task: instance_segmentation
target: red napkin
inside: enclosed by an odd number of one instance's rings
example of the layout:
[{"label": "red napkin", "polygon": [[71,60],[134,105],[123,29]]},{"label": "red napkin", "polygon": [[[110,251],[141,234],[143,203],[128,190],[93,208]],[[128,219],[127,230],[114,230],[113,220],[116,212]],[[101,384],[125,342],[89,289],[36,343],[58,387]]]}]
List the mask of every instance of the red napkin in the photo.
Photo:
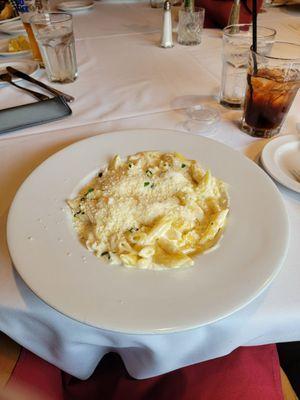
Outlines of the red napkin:
[{"label": "red napkin", "polygon": [[141,380],[134,379],[129,376],[119,356],[111,353],[105,356],[99,364],[93,375],[87,381],[82,381],[62,372],[57,368],[24,349],[7,386],[10,390],[21,383],[36,393],[40,393],[41,400],[49,399],[56,400],[194,400],[283,400],[280,376],[280,370],[277,352],[275,345],[263,345],[265,346],[245,347],[238,348],[229,355],[183,368],[157,377]]}]

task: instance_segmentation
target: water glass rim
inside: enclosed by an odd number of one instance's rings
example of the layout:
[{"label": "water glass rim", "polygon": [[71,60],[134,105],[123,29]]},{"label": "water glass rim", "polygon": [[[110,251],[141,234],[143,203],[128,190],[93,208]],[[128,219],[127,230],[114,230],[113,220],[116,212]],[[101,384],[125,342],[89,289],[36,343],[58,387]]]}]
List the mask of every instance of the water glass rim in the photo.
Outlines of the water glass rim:
[{"label": "water glass rim", "polygon": [[[62,23],[67,21],[72,20],[72,15],[69,13],[65,12],[61,12],[49,11],[49,12],[34,14],[30,19],[30,23],[35,24],[47,25],[52,24],[50,25]],[[47,15],[51,16],[60,15],[66,17],[56,21],[46,18]],[[42,17],[45,17],[44,19],[40,18]]]},{"label": "water glass rim", "polygon": [[[262,54],[258,51],[255,52],[253,49],[253,46],[251,45],[250,49],[252,53],[261,57],[272,60],[284,61],[291,62],[291,61],[295,62],[300,62],[300,55],[296,57],[276,57],[263,54]],[[296,46],[299,50],[300,53],[300,44],[291,42],[281,41],[274,41],[273,46],[277,44]]]},{"label": "water glass rim", "polygon": [[[236,27],[252,27],[252,23],[243,23],[241,24],[236,24],[228,25],[222,30],[223,34],[224,35],[230,37],[235,37],[239,34],[237,33],[230,33],[231,28]],[[262,25],[258,25],[257,28],[259,29],[261,28],[267,30],[265,31],[269,31],[269,34],[263,35],[258,35],[259,38],[266,38],[275,36],[277,33],[277,31],[273,28],[267,27]],[[226,31],[229,30],[229,32]]]}]

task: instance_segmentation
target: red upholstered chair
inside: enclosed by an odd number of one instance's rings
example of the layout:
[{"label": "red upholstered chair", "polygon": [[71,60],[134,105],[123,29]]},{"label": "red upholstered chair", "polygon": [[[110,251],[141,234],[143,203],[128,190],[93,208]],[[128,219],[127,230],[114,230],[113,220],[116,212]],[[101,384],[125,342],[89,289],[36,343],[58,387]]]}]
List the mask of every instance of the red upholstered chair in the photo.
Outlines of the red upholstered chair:
[{"label": "red upholstered chair", "polygon": [[296,400],[297,398],[286,377],[280,368],[276,346],[270,345],[238,348],[229,355],[183,368],[157,377],[141,380],[134,379],[129,376],[119,356],[115,354],[106,355],[100,363],[91,377],[84,382],[60,371],[59,369],[19,346],[8,338],[0,334],[0,400],[147,400]]}]

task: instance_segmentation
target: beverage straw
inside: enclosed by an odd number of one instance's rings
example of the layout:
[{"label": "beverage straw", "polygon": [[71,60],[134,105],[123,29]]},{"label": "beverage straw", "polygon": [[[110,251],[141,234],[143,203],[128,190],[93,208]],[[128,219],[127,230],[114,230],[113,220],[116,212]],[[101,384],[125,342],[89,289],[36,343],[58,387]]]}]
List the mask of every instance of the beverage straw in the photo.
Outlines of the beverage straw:
[{"label": "beverage straw", "polygon": [[257,62],[256,58],[257,46],[257,0],[252,0],[252,44],[253,55],[254,67],[254,75],[256,75],[257,71]]},{"label": "beverage straw", "polygon": [[[253,75],[255,76],[257,73],[257,62],[256,58],[257,44],[257,0],[252,0],[252,45],[251,50],[252,48],[253,64]],[[249,87],[250,96],[249,100],[249,104],[253,105],[253,91],[251,75],[250,70],[247,75],[247,80]]]}]

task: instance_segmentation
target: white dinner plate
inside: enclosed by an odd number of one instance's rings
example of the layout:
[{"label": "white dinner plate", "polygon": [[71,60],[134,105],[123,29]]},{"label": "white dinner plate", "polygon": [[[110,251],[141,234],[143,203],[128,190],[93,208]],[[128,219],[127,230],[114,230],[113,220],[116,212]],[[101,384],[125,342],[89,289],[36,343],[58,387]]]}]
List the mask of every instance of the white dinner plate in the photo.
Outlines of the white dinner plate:
[{"label": "white dinner plate", "polygon": [[65,1],[58,4],[57,7],[59,10],[71,12],[83,11],[91,8],[94,6],[94,2],[89,0],[72,0],[70,1]]},{"label": "white dinner plate", "polygon": [[1,40],[0,41],[0,56],[5,57],[23,56],[30,54],[30,49],[28,50],[24,50],[16,52],[9,52],[8,49],[9,39],[3,39]]},{"label": "white dinner plate", "polygon": [[273,178],[283,185],[292,190],[300,193],[300,183],[297,182],[291,171],[295,170],[300,173],[300,135],[283,135],[285,136],[280,136],[268,142],[264,148],[261,155],[261,161],[264,168]]},{"label": "white dinner plate", "polygon": [[0,32],[12,35],[22,34],[26,33],[26,31],[23,24],[21,20],[17,20],[15,21],[11,21],[4,24],[0,25]]},{"label": "white dinner plate", "polygon": [[[29,287],[44,301],[67,316],[90,325],[114,331],[137,333],[159,333],[180,331],[211,323],[236,311],[257,297],[270,283],[277,274],[286,255],[289,233],[287,216],[280,193],[268,175],[254,163],[238,152],[220,143],[207,138],[175,131],[149,129],[114,132],[93,137],[76,143],[55,154],[40,165],[25,181],[19,189],[9,211],[7,230],[8,247],[15,267]],[[203,167],[210,168],[213,174],[229,184],[230,206],[229,220],[220,244],[215,250],[196,257],[194,266],[189,268],[157,271],[131,269],[121,266],[111,266],[100,260],[80,244],[72,225],[71,214],[65,200],[71,197],[117,153],[123,157],[143,150],[177,151],[189,158],[198,160]]]},{"label": "white dinner plate", "polygon": [[14,21],[20,20],[20,16],[15,16],[17,17],[9,18],[11,19],[0,20],[0,25],[1,25],[13,22]]}]

